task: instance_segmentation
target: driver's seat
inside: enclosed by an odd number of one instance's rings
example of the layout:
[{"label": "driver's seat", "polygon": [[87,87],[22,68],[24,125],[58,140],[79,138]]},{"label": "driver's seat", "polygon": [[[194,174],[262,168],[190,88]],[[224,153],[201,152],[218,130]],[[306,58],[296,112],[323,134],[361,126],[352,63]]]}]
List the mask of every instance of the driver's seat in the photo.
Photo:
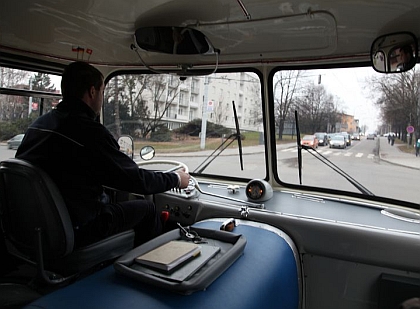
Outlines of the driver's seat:
[{"label": "driver's seat", "polygon": [[117,234],[85,247],[74,249],[74,235],[72,223],[65,203],[56,185],[44,171],[28,162],[20,159],[8,159],[0,163],[0,208],[1,224],[8,252],[24,261],[36,266],[38,277],[44,282],[53,284],[62,282],[86,271],[107,261],[111,261],[132,249],[134,245],[134,231],[132,230]]}]

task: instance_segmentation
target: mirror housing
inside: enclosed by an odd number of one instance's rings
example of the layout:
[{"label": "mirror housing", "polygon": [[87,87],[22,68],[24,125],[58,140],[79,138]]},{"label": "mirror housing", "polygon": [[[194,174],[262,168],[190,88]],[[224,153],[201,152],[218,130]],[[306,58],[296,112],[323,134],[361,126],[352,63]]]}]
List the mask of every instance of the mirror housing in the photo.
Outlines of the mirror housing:
[{"label": "mirror housing", "polygon": [[414,67],[417,61],[418,53],[418,43],[416,38],[411,32],[400,32],[396,33],[388,34],[379,37],[373,42],[370,55],[373,68],[378,72],[383,73],[398,73],[407,71]]},{"label": "mirror housing", "polygon": [[211,43],[203,33],[198,30],[186,27],[158,26],[160,27],[140,27],[135,32],[135,40],[137,45],[142,49],[148,51],[170,54],[183,55],[214,54],[215,50]]},{"label": "mirror housing", "polygon": [[155,151],[154,147],[150,146],[144,146],[140,151],[140,157],[144,160],[151,160],[155,155]]},{"label": "mirror housing", "polygon": [[133,159],[134,153],[134,143],[132,137],[128,135],[123,135],[118,138],[118,141],[117,141],[120,147],[120,151],[124,153],[132,159]]}]

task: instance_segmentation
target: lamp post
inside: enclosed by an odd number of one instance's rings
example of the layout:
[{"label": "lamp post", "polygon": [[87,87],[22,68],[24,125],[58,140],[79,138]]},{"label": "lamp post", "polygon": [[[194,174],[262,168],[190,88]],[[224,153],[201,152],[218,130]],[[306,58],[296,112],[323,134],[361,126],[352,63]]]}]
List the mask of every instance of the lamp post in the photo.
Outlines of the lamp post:
[{"label": "lamp post", "polygon": [[201,126],[200,143],[200,149],[204,150],[205,149],[206,131],[207,123],[208,103],[208,90],[210,79],[211,78],[207,76],[205,77],[204,86],[204,100],[203,105],[202,122]]},{"label": "lamp post", "polygon": [[[29,98],[28,114],[28,118],[29,118],[32,111],[32,101],[33,99],[31,95]],[[33,85],[33,79],[32,75],[29,79],[29,90],[32,91]]]}]

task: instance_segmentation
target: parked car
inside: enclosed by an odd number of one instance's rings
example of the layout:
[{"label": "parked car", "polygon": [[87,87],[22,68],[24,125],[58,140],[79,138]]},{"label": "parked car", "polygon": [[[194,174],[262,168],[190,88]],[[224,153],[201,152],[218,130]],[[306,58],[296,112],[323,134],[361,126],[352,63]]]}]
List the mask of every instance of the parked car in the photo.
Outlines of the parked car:
[{"label": "parked car", "polygon": [[306,145],[311,147],[313,148],[317,148],[319,143],[319,142],[316,136],[314,135],[306,135],[302,138],[301,143],[302,145]]},{"label": "parked car", "polygon": [[17,149],[20,145],[24,137],[24,134],[19,134],[17,135],[16,135],[9,140],[7,141],[8,149]]},{"label": "parked car", "polygon": [[337,134],[332,136],[330,141],[329,144],[329,148],[340,148],[344,149],[347,147],[347,143],[344,135],[340,134]]},{"label": "parked car", "polygon": [[319,145],[323,146],[328,145],[328,140],[327,133],[325,132],[316,132],[314,135],[317,137],[318,141],[318,145]]}]

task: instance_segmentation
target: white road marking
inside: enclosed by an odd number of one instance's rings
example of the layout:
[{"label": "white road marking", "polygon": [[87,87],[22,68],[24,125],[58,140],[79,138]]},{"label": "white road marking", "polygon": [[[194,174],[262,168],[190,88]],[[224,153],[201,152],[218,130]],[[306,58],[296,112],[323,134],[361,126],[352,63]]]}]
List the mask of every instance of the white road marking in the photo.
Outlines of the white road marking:
[{"label": "white road marking", "polygon": [[[348,152],[340,150],[335,151],[329,150],[317,150],[318,153],[324,155],[324,156],[329,155],[339,156],[342,155],[346,157],[350,157],[353,156],[357,158],[361,158],[366,154],[362,153],[358,153],[354,154],[353,152]],[[297,153],[298,150],[297,147],[290,147],[292,148],[288,148],[280,150],[280,152],[286,152]],[[367,159],[372,159],[376,156],[373,154],[367,154]],[[303,149],[302,154],[306,154],[309,152],[304,150]]]}]

